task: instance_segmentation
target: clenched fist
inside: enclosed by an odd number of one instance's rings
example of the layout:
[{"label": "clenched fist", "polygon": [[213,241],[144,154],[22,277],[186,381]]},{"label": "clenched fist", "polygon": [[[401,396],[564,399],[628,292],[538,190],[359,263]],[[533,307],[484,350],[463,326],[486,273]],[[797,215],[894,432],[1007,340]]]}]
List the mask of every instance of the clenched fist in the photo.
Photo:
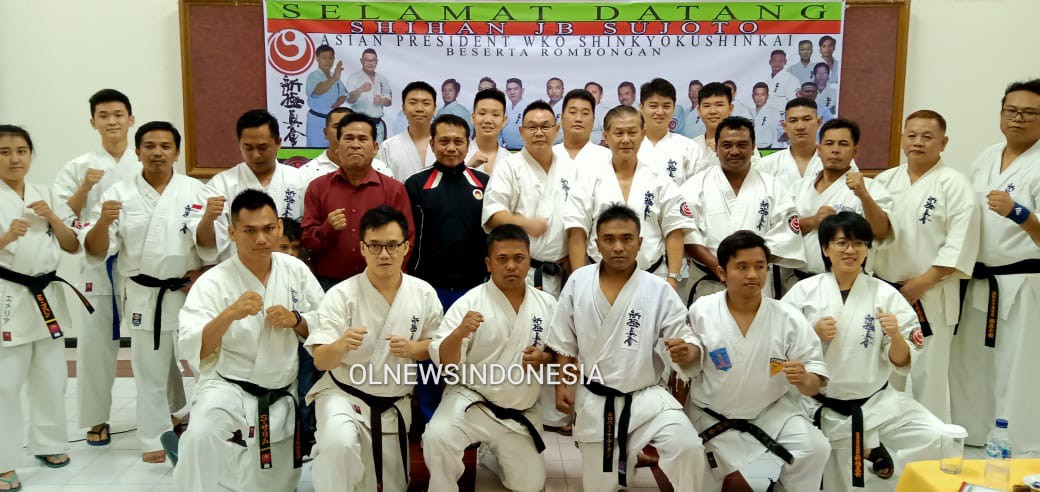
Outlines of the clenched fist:
[{"label": "clenched fist", "polygon": [[225,196],[214,196],[207,199],[205,208],[202,219],[206,221],[215,221],[223,212],[226,201]]},{"label": "clenched fist", "polygon": [[259,313],[263,307],[263,300],[259,293],[251,291],[246,291],[230,306],[226,310],[233,320],[237,321]]},{"label": "clenched fist", "polygon": [[831,342],[836,336],[837,329],[835,318],[828,316],[820,318],[814,327],[814,329],[821,342]]},{"label": "clenched fist", "polygon": [[81,188],[87,191],[91,190],[103,177],[105,173],[105,171],[97,169],[87,169],[83,180],[80,185]]},{"label": "clenched fist", "polygon": [[13,219],[8,230],[3,234],[4,238],[8,244],[25,235],[30,227],[28,222],[18,219]]},{"label": "clenched fist", "polygon": [[883,313],[880,308],[878,308],[876,317],[885,335],[889,336],[891,338],[897,338],[901,336],[900,328],[898,324],[898,321],[895,315],[891,313]]},{"label": "clenched fist", "polygon": [[466,338],[475,333],[484,319],[481,313],[474,311],[469,311],[459,325],[455,330],[456,333],[463,338]]},{"label": "clenched fist", "polygon": [[269,307],[266,311],[266,318],[272,327],[278,328],[289,329],[295,327],[297,323],[297,319],[295,314],[283,306],[279,305]]},{"label": "clenched fist", "polygon": [[97,221],[98,224],[106,226],[112,223],[119,218],[121,207],[121,202],[110,200],[102,203],[101,213]]},{"label": "clenched fist", "polygon": [[337,231],[342,231],[346,228],[347,222],[345,210],[341,208],[330,211],[327,217],[327,221],[332,228]]},{"label": "clenched fist", "polygon": [[672,362],[678,365],[685,365],[694,361],[695,355],[695,346],[680,339],[677,338],[673,339],[666,339],[664,342],[665,347],[669,352]]},{"label": "clenched fist", "polygon": [[360,347],[364,340],[364,338],[367,333],[367,327],[349,327],[344,333],[339,340],[345,347],[347,351],[355,350]]}]

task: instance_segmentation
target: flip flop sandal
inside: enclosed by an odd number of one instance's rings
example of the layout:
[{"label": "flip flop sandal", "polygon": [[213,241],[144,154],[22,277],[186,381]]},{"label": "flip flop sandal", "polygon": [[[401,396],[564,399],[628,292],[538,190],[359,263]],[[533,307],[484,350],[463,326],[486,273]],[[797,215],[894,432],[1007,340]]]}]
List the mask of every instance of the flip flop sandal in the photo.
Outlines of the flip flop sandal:
[{"label": "flip flop sandal", "polygon": [[866,459],[872,463],[872,470],[880,479],[888,479],[892,477],[894,473],[894,463],[891,456],[882,443],[878,447],[871,450]]},{"label": "flip flop sandal", "polygon": [[[0,477],[0,482],[5,483],[10,487],[7,489],[3,489],[2,492],[17,491],[22,491],[22,485],[16,472],[9,477]],[[18,482],[17,486],[14,482]]]},{"label": "flip flop sandal", "polygon": [[[67,455],[63,454],[53,454],[49,455],[35,455],[36,458],[41,461],[43,465],[49,468],[61,468],[66,466],[70,463],[71,459]],[[64,456],[66,458],[60,462],[52,462],[49,458],[60,458]]]},{"label": "flip flop sandal", "polygon": [[[91,446],[104,446],[111,443],[110,427],[108,423],[103,424],[96,430],[91,429],[86,433],[87,437],[87,444]],[[91,436],[97,439],[95,440],[90,440]]]}]

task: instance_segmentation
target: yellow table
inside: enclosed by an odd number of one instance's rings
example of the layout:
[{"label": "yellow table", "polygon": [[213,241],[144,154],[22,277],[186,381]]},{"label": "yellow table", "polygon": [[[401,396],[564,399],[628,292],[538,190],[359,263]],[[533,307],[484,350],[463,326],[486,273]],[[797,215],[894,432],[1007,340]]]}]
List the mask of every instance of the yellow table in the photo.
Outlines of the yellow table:
[{"label": "yellow table", "polygon": [[[939,461],[921,461],[908,464],[904,469],[895,492],[957,492],[963,482],[986,486],[984,475],[985,460],[964,460],[963,471],[959,476],[945,473],[940,470]],[[1010,482],[1005,490],[1011,490],[1012,485],[1023,484],[1023,478],[1028,475],[1040,473],[1040,459],[1012,459],[1010,477]]]}]

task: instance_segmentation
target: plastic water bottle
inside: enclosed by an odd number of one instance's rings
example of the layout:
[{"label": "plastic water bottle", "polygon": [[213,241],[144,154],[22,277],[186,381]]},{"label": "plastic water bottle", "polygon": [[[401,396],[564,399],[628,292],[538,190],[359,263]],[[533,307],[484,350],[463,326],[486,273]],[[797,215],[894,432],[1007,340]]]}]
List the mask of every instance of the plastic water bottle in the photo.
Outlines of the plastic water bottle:
[{"label": "plastic water bottle", "polygon": [[1002,491],[1008,486],[1010,478],[1010,470],[1011,448],[1007,429],[1008,423],[1005,419],[997,419],[995,427],[988,435],[985,449],[987,454],[985,469],[985,480],[988,485],[998,485]]}]

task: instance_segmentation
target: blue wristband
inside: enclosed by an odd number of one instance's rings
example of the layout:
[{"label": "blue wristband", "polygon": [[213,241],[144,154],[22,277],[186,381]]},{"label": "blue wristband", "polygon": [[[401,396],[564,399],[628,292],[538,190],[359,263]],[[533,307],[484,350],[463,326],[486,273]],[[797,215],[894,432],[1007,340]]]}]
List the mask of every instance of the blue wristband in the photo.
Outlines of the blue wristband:
[{"label": "blue wristband", "polygon": [[1022,205],[1016,202],[1015,201],[1010,213],[1006,216],[1017,224],[1021,225],[1030,217],[1031,213],[1029,209]]}]

